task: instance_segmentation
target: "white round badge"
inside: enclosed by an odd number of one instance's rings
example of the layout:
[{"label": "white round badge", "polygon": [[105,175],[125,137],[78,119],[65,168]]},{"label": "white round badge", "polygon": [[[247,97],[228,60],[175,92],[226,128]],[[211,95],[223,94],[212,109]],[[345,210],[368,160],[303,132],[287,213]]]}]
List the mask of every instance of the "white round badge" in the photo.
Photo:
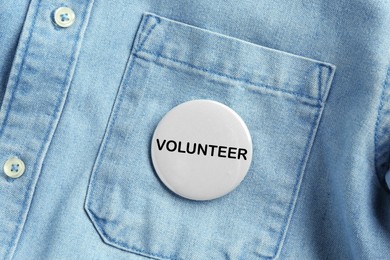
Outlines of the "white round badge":
[{"label": "white round badge", "polygon": [[151,153],[153,164],[159,178],[170,190],[183,197],[194,200],[209,200],[221,197],[235,189],[245,177],[249,169],[252,158],[252,143],[249,131],[245,123],[237,113],[222,103],[208,100],[195,100],[180,104],[167,113],[159,123],[152,138]]}]

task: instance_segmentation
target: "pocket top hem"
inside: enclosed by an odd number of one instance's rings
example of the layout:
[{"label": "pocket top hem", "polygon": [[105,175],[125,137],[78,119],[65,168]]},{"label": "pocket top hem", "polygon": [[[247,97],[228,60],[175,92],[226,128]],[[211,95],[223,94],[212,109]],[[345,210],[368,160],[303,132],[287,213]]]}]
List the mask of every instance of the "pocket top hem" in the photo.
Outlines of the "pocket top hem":
[{"label": "pocket top hem", "polygon": [[326,99],[336,68],[334,65],[247,42],[242,40],[210,31],[158,16],[154,14],[146,13],[142,19],[139,33],[134,45],[134,52],[141,56],[153,56],[158,59],[164,59],[179,63],[235,80],[246,82],[252,85],[265,85],[280,91],[303,97],[323,103]]}]

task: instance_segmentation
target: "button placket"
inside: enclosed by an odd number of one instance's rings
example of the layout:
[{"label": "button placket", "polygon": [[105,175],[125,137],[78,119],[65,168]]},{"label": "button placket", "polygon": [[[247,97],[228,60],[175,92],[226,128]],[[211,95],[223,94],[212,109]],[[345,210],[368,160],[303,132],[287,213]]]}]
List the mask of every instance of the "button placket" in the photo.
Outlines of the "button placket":
[{"label": "button placket", "polygon": [[[62,112],[78,58],[81,44],[93,4],[93,0],[87,1],[72,1],[72,9],[77,11],[82,19],[76,20],[73,11],[58,8],[62,4],[49,1],[32,0],[25,21],[10,73],[2,106],[4,113],[0,113],[0,160],[3,164],[3,173],[0,179],[0,200],[4,209],[8,207],[9,211],[0,211],[0,220],[8,225],[6,229],[0,229],[0,259],[7,259],[12,258],[29,211],[35,188],[42,169],[44,160]],[[52,20],[55,10],[61,10],[57,12],[59,20],[58,26],[63,27],[74,25],[71,30],[64,31],[53,28]],[[19,178],[14,181],[10,178]]]}]

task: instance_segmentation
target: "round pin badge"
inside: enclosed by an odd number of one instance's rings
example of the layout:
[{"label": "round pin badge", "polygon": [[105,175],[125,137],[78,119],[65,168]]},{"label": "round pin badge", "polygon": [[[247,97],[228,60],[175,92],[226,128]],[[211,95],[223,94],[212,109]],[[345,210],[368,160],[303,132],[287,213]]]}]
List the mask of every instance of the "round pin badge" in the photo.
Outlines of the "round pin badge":
[{"label": "round pin badge", "polygon": [[152,138],[151,151],[152,160],[156,173],[163,183],[173,192],[188,199],[197,200],[209,200],[218,198],[225,195],[235,189],[245,177],[250,167],[252,158],[252,142],[250,133],[245,123],[237,113],[227,106],[219,102],[208,100],[193,100],[181,104],[175,107],[164,116],[156,128]]}]

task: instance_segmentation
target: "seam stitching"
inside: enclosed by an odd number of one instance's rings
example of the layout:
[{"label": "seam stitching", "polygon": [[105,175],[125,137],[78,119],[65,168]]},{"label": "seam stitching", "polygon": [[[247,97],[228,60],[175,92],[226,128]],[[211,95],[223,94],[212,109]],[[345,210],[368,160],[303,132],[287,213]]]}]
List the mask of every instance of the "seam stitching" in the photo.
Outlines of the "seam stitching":
[{"label": "seam stitching", "polygon": [[[96,187],[95,183],[96,179],[95,177],[99,174],[99,170],[103,161],[105,156],[108,143],[110,142],[113,125],[114,125],[117,119],[121,105],[124,99],[124,95],[121,95],[127,88],[128,85],[125,83],[130,75],[130,70],[131,72],[135,63],[134,59],[132,59],[127,70],[125,71],[126,75],[121,84],[121,88],[118,93],[118,100],[114,104],[114,111],[111,118],[109,120],[109,126],[105,135],[106,135],[101,151],[99,151],[99,157],[95,168],[92,173],[88,188],[88,193],[86,199],[86,210],[93,224],[103,239],[109,243],[126,251],[127,251],[144,255],[151,257],[159,257],[160,259],[171,260],[176,260],[176,258],[166,256],[158,254],[154,254],[149,252],[140,250],[132,247],[120,241],[114,239],[105,232],[101,227],[97,217],[92,211],[92,201],[90,198],[92,195],[94,189],[91,187]],[[146,34],[144,39],[140,46],[144,43],[155,28],[159,22],[157,19],[157,22],[150,28]],[[148,16],[141,30],[145,30],[145,25],[149,16]]]},{"label": "seam stitching", "polygon": [[[12,92],[10,94],[10,98],[8,102],[7,108],[5,109],[5,113],[1,128],[0,129],[0,135],[2,135],[5,128],[8,122],[8,119],[15,96],[16,90],[18,89],[18,85],[26,58],[29,47],[29,45],[32,36],[33,26],[35,24],[41,4],[40,0],[37,5],[36,10],[33,17],[27,40],[25,44],[25,48],[23,53],[22,58],[19,69],[17,70],[18,74],[16,79],[13,83],[13,87],[11,88]],[[16,247],[17,243],[16,239],[18,234],[19,227],[22,221],[22,214],[20,210],[17,219],[17,224],[12,236],[8,243],[8,247],[5,252],[5,256],[11,254],[11,250]],[[25,195],[22,205],[25,208],[26,199],[26,195]],[[26,187],[30,187],[32,181],[31,180]],[[30,188],[26,192],[27,195],[30,191]]]},{"label": "seam stitching", "polygon": [[[72,63],[77,62],[74,56],[76,48],[81,36],[82,35],[78,34],[77,38],[73,44],[72,49],[72,58],[69,60],[66,73],[65,74],[65,79],[62,85],[65,86],[58,92],[62,94],[57,96],[55,104],[54,110],[50,119],[49,126],[45,134],[44,139],[48,142],[43,143],[40,148],[36,156],[31,173],[32,177],[27,185],[28,189],[24,197],[22,204],[23,208],[27,208],[26,212],[21,211],[18,216],[18,227],[15,231],[11,241],[17,240],[23,230],[26,219],[24,220],[23,226],[19,227],[22,223],[24,214],[26,218],[27,218],[30,207],[30,204],[33,198],[33,194],[36,187],[33,183],[38,181],[40,173],[40,168],[43,164],[39,165],[39,161],[43,160],[44,156],[43,154],[46,144],[48,147],[53,137],[54,131],[50,139],[49,137],[51,130],[55,129],[54,122],[55,124],[56,115],[60,112],[61,104],[61,100],[66,99],[66,93],[69,89],[71,83],[71,79],[67,84],[68,79],[70,78]],[[40,0],[37,9],[36,14],[34,17],[35,19],[37,15],[41,4]],[[87,6],[82,15],[83,20],[88,10]],[[15,241],[13,246],[15,251],[18,241]],[[82,29],[84,24],[82,23],[79,29],[79,33]],[[10,253],[11,247],[6,253],[6,255]],[[32,192],[32,196],[28,195]],[[89,3],[92,4],[93,0]],[[31,37],[31,33],[29,39],[29,41]]]},{"label": "seam stitching", "polygon": [[[190,68],[199,70],[207,73],[216,75],[227,78],[228,79],[252,85],[267,88],[276,91],[285,93],[299,97],[305,98],[310,100],[319,101],[321,102],[321,99],[316,98],[306,95],[291,91],[285,90],[278,88],[265,84],[259,83],[255,83],[249,80],[242,78],[235,77],[231,76],[201,67],[193,65],[189,63],[185,62],[175,59],[167,57],[157,53],[146,50],[137,50],[134,54],[135,56],[140,57],[140,56],[139,52],[144,52],[151,55],[155,56],[156,58],[160,58],[168,60],[188,67]],[[148,58],[143,58],[146,59]]]},{"label": "seam stitching", "polygon": [[382,91],[379,104],[377,115],[377,119],[375,125],[374,143],[375,145],[375,157],[374,161],[375,165],[374,166],[376,170],[377,175],[380,181],[381,181],[378,170],[379,158],[381,156],[381,152],[379,148],[379,132],[381,128],[382,119],[383,115],[382,111],[384,107],[384,101],[386,94],[386,90],[387,90],[389,86],[388,81],[390,77],[390,68],[389,66],[387,71],[385,79],[383,83]]},{"label": "seam stitching", "polygon": [[300,162],[299,172],[293,190],[292,195],[286,217],[285,222],[284,228],[280,234],[277,246],[277,250],[274,255],[274,258],[277,258],[282,250],[286,235],[290,225],[292,217],[294,213],[298,199],[299,194],[302,182],[305,175],[307,165],[311,152],[312,147],[314,142],[319,125],[322,116],[322,112],[325,106],[321,106],[316,112],[312,122],[307,142],[305,148],[303,156]]},{"label": "seam stitching", "polygon": [[[105,232],[103,228],[99,228],[101,227],[101,225],[97,225],[99,230],[107,240],[111,243],[113,243],[118,247],[123,250],[134,253],[134,252],[142,255],[155,258],[156,256],[160,259],[169,260],[181,260],[181,258],[178,258],[170,256],[169,257],[161,254],[156,253],[152,253],[148,251],[139,249],[132,246],[130,246],[126,243],[125,243],[113,238]],[[101,223],[100,218],[97,216],[91,211],[88,212],[93,216],[93,218],[97,223]]]},{"label": "seam stitching", "polygon": [[[287,93],[281,92],[290,96],[289,97],[289,98],[301,104],[316,108],[322,107],[321,106],[321,102],[318,100],[310,100],[310,102],[307,100],[300,99],[305,97],[298,97],[289,93]],[[245,83],[241,82],[241,83],[246,84],[253,87],[257,87],[260,89],[256,89],[250,88],[246,86],[240,86],[244,91],[251,92],[264,95],[272,95],[274,94],[266,93],[260,91],[263,91],[263,86],[262,84],[256,85],[251,84],[249,83]],[[177,69],[169,65],[166,65],[160,62],[152,61],[143,57],[138,56],[140,55],[133,54],[134,56],[143,61],[152,63],[158,66],[169,69]],[[264,87],[264,89],[268,90],[272,93],[274,92],[278,93],[280,91],[271,89]],[[207,79],[210,81],[220,81],[217,79]],[[310,103],[314,101],[318,101],[317,102],[316,104],[312,103]],[[220,77],[221,76],[217,75],[211,74],[211,75]],[[230,83],[222,83],[225,84],[232,84]]]},{"label": "seam stitching", "polygon": [[323,68],[322,66],[318,66],[319,70],[317,77],[318,81],[318,91],[319,91],[318,95],[320,100],[322,100],[322,88],[323,78],[322,80],[323,72]]},{"label": "seam stitching", "polygon": [[[285,228],[280,230],[280,234],[278,240],[273,256],[269,256],[261,255],[261,257],[268,259],[274,259],[279,253],[282,246],[292,213],[296,203],[295,199],[297,196],[304,173],[306,164],[319,122],[322,109],[321,95],[319,95],[320,99],[290,91],[286,91],[270,86],[263,84],[255,84],[249,80],[232,77],[224,74],[212,71],[184,62],[166,57],[160,54],[151,52],[146,50],[142,50],[145,43],[151,33],[160,21],[158,19],[156,23],[151,26],[137,48],[135,47],[132,55],[143,60],[156,63],[157,65],[164,66],[155,61],[144,58],[137,54],[139,52],[143,52],[151,54],[158,58],[169,60],[191,68],[240,82],[243,82],[252,85],[267,88],[277,92],[281,92],[313,101],[318,101],[321,103],[313,107],[318,108],[310,127],[309,137],[302,157],[300,161],[301,166],[298,174],[298,179],[295,184],[292,192],[292,196],[284,223]],[[92,202],[91,198],[94,192],[92,187],[95,186],[96,181],[96,177],[98,173],[105,156],[107,146],[110,141],[113,126],[114,126],[118,116],[121,104],[124,98],[120,93],[122,93],[127,89],[128,85],[123,83],[128,79],[131,70],[134,68],[135,60],[133,57],[126,72],[126,76],[122,82],[117,101],[115,101],[115,110],[112,116],[109,120],[109,124],[103,146],[100,151],[97,165],[93,171],[89,184],[86,205],[86,210],[96,228],[104,240],[126,251],[133,252],[152,257],[157,257],[163,259],[178,259],[171,257],[152,253],[129,246],[128,244],[115,239],[108,235],[102,227],[100,219],[92,210]],[[149,17],[148,15],[141,30],[144,31]],[[317,68],[321,66],[320,64],[316,64]],[[317,75],[318,79],[321,75],[320,73]]]},{"label": "seam stitching", "polygon": [[[150,257],[159,257],[160,259],[171,260],[176,260],[177,258],[152,253],[135,248],[125,243],[113,238],[105,232],[104,228],[101,227],[101,221],[97,220],[100,219],[93,213],[92,208],[92,200],[90,199],[94,192],[94,187],[96,187],[96,177],[99,173],[102,162],[103,163],[107,148],[109,143],[112,136],[112,129],[116,122],[118,117],[121,105],[124,99],[123,96],[125,95],[119,95],[127,89],[127,84],[122,83],[123,88],[118,94],[119,98],[117,103],[115,105],[115,110],[113,113],[112,119],[109,119],[110,123],[109,129],[106,134],[107,135],[102,148],[101,152],[99,152],[99,156],[96,167],[93,171],[90,183],[88,188],[88,192],[86,204],[86,209],[89,216],[97,230],[105,241],[106,241],[110,244],[129,252],[136,253],[149,256]],[[128,75],[130,75],[129,71],[131,71],[135,62],[133,58],[126,73]],[[126,82],[128,77],[126,77],[122,82]]]},{"label": "seam stitching", "polygon": [[[141,42],[139,43],[139,47],[135,49],[142,49],[147,40],[156,26],[160,23],[160,19],[156,18],[158,17],[154,17],[152,18],[155,18],[155,23],[151,26],[150,27],[148,31],[147,31],[145,36],[141,39],[143,37],[140,37]],[[147,16],[144,23],[141,31],[144,32],[146,26],[148,22],[151,18],[152,16],[148,15]]]}]

